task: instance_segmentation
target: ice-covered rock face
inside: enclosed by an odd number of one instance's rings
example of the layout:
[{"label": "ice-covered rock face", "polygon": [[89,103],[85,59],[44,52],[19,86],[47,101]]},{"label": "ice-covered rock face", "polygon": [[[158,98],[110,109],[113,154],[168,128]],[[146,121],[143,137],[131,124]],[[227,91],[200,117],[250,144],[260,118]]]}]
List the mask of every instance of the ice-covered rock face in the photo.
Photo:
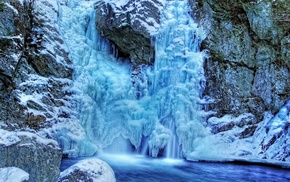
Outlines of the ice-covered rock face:
[{"label": "ice-covered rock face", "polygon": [[152,41],[152,34],[156,33],[158,29],[160,21],[160,13],[163,8],[163,1],[159,0],[141,0],[137,1],[133,0],[121,1],[115,1],[103,0],[95,3],[96,11],[96,22],[97,28],[102,36],[108,39],[118,46],[117,47],[119,50],[119,56],[125,56],[126,53],[135,67],[141,64],[152,64],[154,61],[155,52],[154,47],[154,41]]},{"label": "ice-covered rock face", "polygon": [[70,167],[61,173],[58,182],[66,182],[77,181],[98,182],[114,182],[116,181],[115,177],[114,172],[110,166],[105,162],[99,159],[93,158],[89,159],[82,160],[75,164]]},{"label": "ice-covered rock face", "polygon": [[44,126],[51,125],[52,122],[56,122],[70,117],[68,106],[68,97],[69,93],[64,90],[71,84],[72,69],[70,67],[70,61],[68,57],[67,49],[58,31],[57,23],[58,11],[57,1],[34,1],[26,0],[22,1],[5,1],[4,8],[0,13],[0,40],[1,44],[0,59],[0,109],[0,121],[4,121],[8,126],[17,127],[23,127],[27,126],[31,128],[38,129]]},{"label": "ice-covered rock face", "polygon": [[49,182],[56,181],[58,178],[60,172],[59,168],[62,155],[62,152],[58,145],[56,141],[49,139],[42,139],[39,135],[28,132],[12,132],[0,129],[1,136],[0,137],[0,168],[7,167],[17,167],[26,171],[29,175],[29,181],[34,182],[40,182],[38,181]]}]

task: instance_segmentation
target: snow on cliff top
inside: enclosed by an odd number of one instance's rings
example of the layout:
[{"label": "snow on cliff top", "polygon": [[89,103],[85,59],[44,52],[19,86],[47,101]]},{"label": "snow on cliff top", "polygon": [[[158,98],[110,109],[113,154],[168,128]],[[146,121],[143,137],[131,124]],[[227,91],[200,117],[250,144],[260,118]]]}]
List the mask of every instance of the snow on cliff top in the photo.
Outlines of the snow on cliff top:
[{"label": "snow on cliff top", "polygon": [[25,137],[33,139],[38,143],[45,145],[49,145],[50,144],[54,146],[58,146],[58,143],[54,140],[50,139],[46,139],[39,136],[33,133],[29,132],[22,131],[14,132],[9,131],[1,129],[0,130],[0,145],[9,146],[17,143],[20,142],[22,137]]}]

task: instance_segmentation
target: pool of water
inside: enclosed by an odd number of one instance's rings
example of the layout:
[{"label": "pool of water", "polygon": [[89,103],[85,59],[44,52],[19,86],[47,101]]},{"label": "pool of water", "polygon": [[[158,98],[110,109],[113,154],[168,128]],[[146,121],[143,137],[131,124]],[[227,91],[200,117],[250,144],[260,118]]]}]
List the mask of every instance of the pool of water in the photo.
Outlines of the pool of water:
[{"label": "pool of water", "polygon": [[[105,156],[100,156],[100,158],[108,163],[114,170],[117,182],[252,182],[282,182],[290,181],[290,170],[258,165],[247,165],[223,163],[190,162],[182,160],[154,159],[138,156],[112,155],[107,155]],[[61,166],[61,171],[67,168],[83,158],[79,158],[77,159],[63,159]]]}]

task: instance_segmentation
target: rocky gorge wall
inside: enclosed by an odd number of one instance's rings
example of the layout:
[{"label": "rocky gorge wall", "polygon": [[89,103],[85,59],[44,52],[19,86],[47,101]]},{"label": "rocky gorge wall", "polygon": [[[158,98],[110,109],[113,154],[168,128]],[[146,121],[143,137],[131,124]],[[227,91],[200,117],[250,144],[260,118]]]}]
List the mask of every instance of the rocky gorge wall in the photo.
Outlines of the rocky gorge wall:
[{"label": "rocky gorge wall", "polygon": [[[68,55],[60,35],[55,26],[57,19],[57,4],[31,0],[32,1],[5,1],[5,8],[0,12],[1,16],[0,25],[0,34],[1,50],[0,54],[1,64],[0,76],[1,108],[0,120],[4,122],[7,126],[12,125],[13,129],[17,127],[22,128],[26,126],[36,129],[44,126],[57,118],[65,117],[66,113],[59,108],[65,105],[65,96],[69,95],[62,91],[70,84],[72,72]],[[52,12],[44,12],[48,10]]]},{"label": "rocky gorge wall", "polygon": [[[289,4],[285,1],[277,1],[273,2],[269,0],[257,1],[230,1],[226,2],[215,0],[202,1],[188,0],[194,12],[193,16],[199,24],[205,31],[208,37],[202,42],[201,50],[209,50],[210,58],[205,63],[206,76],[207,80],[204,96],[208,96],[216,101],[207,109],[216,111],[218,116],[222,116],[226,114],[232,114],[237,115],[250,112],[254,114],[260,122],[263,118],[263,113],[268,110],[273,113],[277,113],[279,109],[289,98],[289,31],[290,27],[289,22]],[[154,38],[154,33],[158,30],[162,8],[162,1],[152,1],[154,0],[134,4],[134,1],[129,1],[123,5],[119,5],[105,1],[101,1],[96,4],[96,19],[97,27],[101,35],[115,43],[120,49],[128,55],[134,64],[138,65],[152,62],[152,54],[144,54],[137,59],[134,54],[129,51],[137,51],[146,47],[154,49],[152,42]],[[139,36],[128,36],[134,34]]]},{"label": "rocky gorge wall", "polygon": [[73,116],[70,108],[71,104],[70,97],[71,93],[66,89],[71,85],[72,72],[71,63],[68,57],[68,53],[57,27],[58,9],[57,1],[11,0],[0,1],[0,102],[0,156],[1,160],[0,164],[0,168],[14,166],[18,167],[29,173],[29,181],[57,181],[60,172],[59,168],[62,155],[62,151],[57,143],[49,138],[54,138],[44,131],[46,128],[50,128],[56,123],[68,120]]},{"label": "rocky gorge wall", "polygon": [[289,19],[289,2],[285,1],[272,1],[268,0],[256,1],[229,1],[225,2],[216,0],[211,0],[207,1],[191,1],[191,5],[196,12],[197,21],[204,27],[208,35],[201,48],[210,50],[211,58],[205,63],[207,83],[205,94],[216,100],[209,108],[217,111],[220,115],[229,114],[234,114],[236,115],[247,112],[252,112],[260,121],[263,117],[263,112],[269,109],[272,113],[276,113],[289,97],[289,69],[290,65],[289,50],[289,32],[290,28]]},{"label": "rocky gorge wall", "polygon": [[[215,101],[207,107],[208,109],[216,111],[216,116],[219,117],[229,114],[237,116],[243,113],[250,113],[254,115],[251,122],[241,134],[248,137],[252,135],[257,136],[261,131],[257,124],[264,119],[264,113],[269,110],[272,114],[276,114],[289,98],[290,80],[289,70],[290,66],[290,25],[289,20],[290,16],[289,1],[284,1],[280,0],[276,1],[267,0],[255,1],[230,1],[208,0],[196,1],[190,0],[191,7],[195,13],[195,18],[205,30],[207,34],[207,38],[202,42],[202,49],[207,49],[210,53],[210,58],[205,62],[206,86],[204,97],[208,96]],[[272,136],[270,141],[263,140],[261,144],[262,148],[262,153],[267,153],[268,148],[276,143],[280,143],[273,155],[264,156],[264,158],[275,158],[281,160],[286,160],[289,155],[289,151],[285,145],[289,144],[287,137],[289,135],[287,121],[283,126],[276,123],[275,125],[285,129],[276,136]],[[232,129],[235,125],[232,123],[222,129],[224,131]],[[264,131],[262,132],[265,136],[274,135]]]}]

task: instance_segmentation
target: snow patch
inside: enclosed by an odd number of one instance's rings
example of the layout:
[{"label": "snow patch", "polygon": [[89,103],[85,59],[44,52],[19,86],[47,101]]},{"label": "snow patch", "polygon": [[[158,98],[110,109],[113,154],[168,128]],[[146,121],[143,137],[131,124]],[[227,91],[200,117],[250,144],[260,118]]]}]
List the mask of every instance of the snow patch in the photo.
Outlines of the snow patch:
[{"label": "snow patch", "polygon": [[28,180],[29,180],[29,174],[23,170],[16,167],[8,167],[6,168],[0,168],[0,182],[22,182]]},{"label": "snow patch", "polygon": [[84,179],[95,182],[115,182],[116,180],[114,172],[110,166],[105,162],[99,159],[95,158],[89,158],[91,159],[86,159],[78,162],[67,169],[60,174],[60,180],[67,179],[73,179],[74,173],[76,173],[76,177],[81,175],[82,179]]},{"label": "snow patch", "polygon": [[1,135],[0,138],[0,144],[5,146],[9,146],[17,143],[20,142],[22,137],[26,137],[34,140],[38,143],[43,145],[56,147],[58,144],[55,140],[43,138],[39,136],[36,134],[30,132],[20,131],[13,132],[1,129],[0,130]]}]

